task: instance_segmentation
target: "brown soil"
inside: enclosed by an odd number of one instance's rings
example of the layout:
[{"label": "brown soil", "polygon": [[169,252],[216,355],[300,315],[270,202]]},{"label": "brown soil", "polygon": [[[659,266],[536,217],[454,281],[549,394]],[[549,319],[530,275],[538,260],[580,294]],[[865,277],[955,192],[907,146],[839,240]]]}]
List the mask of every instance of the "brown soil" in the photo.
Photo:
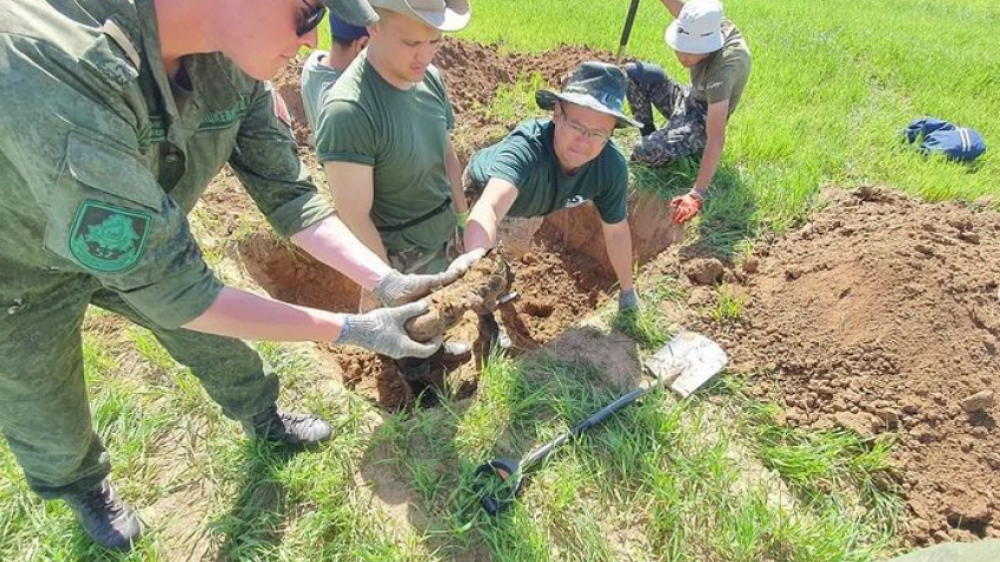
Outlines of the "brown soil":
[{"label": "brown soil", "polygon": [[[546,218],[536,232],[524,235],[535,242],[528,252],[510,261],[515,277],[510,289],[519,293],[519,298],[498,310],[497,318],[508,332],[516,350],[531,350],[547,343],[598,307],[614,285],[614,273],[605,255],[596,210],[590,205],[560,211]],[[343,276],[303,254],[288,244],[276,240],[272,234],[262,231],[240,242],[240,253],[248,270],[260,286],[281,300],[339,312],[357,311],[359,288]],[[412,405],[413,395],[399,377],[394,365],[365,350],[328,344],[322,346],[325,356],[343,371],[347,387],[391,411]],[[654,205],[655,197],[635,195],[631,201],[629,219],[641,265],[681,237],[680,229],[669,224],[665,205]],[[458,325],[447,332],[446,340],[474,343],[474,356],[470,361],[445,372],[445,366],[440,364],[434,374],[456,399],[468,397],[475,391],[477,372],[486,351],[476,312],[468,311]],[[645,238],[655,232],[656,238]]]},{"label": "brown soil", "polygon": [[723,326],[717,336],[730,353],[738,371],[761,373],[754,392],[775,398],[787,407],[783,417],[789,425],[823,429],[841,426],[868,436],[886,432],[899,434],[894,458],[911,515],[906,537],[917,544],[1000,535],[1000,437],[995,420],[1000,413],[989,393],[1000,394],[1000,362],[996,356],[1000,331],[1000,216],[993,212],[975,212],[957,204],[931,204],[910,200],[885,189],[867,188],[853,193],[831,192],[829,207],[816,215],[813,221],[762,252],[744,266],[751,300],[740,323]]}]

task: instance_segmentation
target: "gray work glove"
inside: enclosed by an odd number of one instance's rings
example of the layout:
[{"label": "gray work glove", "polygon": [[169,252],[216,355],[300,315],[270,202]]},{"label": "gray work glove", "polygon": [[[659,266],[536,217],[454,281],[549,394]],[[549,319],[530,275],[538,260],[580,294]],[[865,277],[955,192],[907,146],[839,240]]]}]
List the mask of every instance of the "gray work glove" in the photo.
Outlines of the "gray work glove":
[{"label": "gray work glove", "polygon": [[433,354],[442,344],[442,337],[439,336],[427,343],[421,343],[413,340],[405,330],[405,323],[410,319],[430,310],[426,301],[419,301],[398,307],[378,309],[362,314],[347,315],[339,337],[334,343],[355,345],[398,359],[404,357],[426,358]]},{"label": "gray work glove", "polygon": [[434,291],[452,283],[465,274],[472,265],[485,254],[485,250],[479,249],[462,255],[455,259],[444,272],[436,274],[405,274],[392,270],[375,284],[374,292],[382,303],[388,306],[394,306],[414,301],[427,295]]},{"label": "gray work glove", "polygon": [[628,291],[620,291],[618,299],[619,309],[620,312],[638,308],[639,302],[636,290],[634,288]]}]

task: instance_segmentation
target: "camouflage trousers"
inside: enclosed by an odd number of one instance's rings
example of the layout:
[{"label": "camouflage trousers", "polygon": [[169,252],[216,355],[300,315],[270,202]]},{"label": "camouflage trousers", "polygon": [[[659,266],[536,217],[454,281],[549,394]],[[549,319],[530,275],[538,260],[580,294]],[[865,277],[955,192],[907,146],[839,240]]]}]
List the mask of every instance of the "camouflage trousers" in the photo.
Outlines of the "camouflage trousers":
[{"label": "camouflage trousers", "polygon": [[[652,167],[662,167],[680,159],[698,155],[703,151],[706,144],[706,129],[707,105],[694,98],[689,87],[681,85],[660,72],[646,73],[639,77],[628,75],[627,98],[632,109],[634,118],[645,125],[641,142],[635,147],[631,157],[632,161]],[[653,107],[668,120],[664,128],[654,130]]]},{"label": "camouflage trousers", "polygon": [[253,348],[239,340],[181,329],[167,330],[155,326],[127,304],[117,293],[105,290],[90,277],[73,275],[25,297],[23,290],[15,294],[0,284],[0,303],[18,302],[17,306],[1,311],[0,332],[0,426],[33,491],[45,498],[56,498],[93,487],[110,473],[110,457],[92,424],[85,380],[81,331],[87,306],[91,304],[120,315],[150,330],[175,360],[189,368],[229,418],[246,419],[267,409],[278,397],[278,380],[274,371]]}]

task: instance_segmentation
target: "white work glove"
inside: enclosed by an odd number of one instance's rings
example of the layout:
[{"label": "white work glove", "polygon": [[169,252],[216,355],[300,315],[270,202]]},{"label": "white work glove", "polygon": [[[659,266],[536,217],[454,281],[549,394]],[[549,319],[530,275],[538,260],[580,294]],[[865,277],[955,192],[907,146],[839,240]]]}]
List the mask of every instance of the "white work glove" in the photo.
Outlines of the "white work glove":
[{"label": "white work glove", "polygon": [[429,307],[426,301],[420,301],[397,307],[377,309],[368,313],[347,315],[340,335],[334,343],[356,345],[396,359],[407,357],[426,358],[433,354],[442,344],[442,337],[438,336],[429,342],[421,343],[413,340],[405,330],[405,325],[407,321],[428,311]]},{"label": "white work glove", "polygon": [[427,295],[434,291],[452,283],[465,274],[472,265],[485,254],[485,249],[478,249],[460,256],[454,260],[444,272],[436,274],[405,274],[392,270],[377,282],[374,292],[382,303],[388,306],[394,306],[414,301]]}]

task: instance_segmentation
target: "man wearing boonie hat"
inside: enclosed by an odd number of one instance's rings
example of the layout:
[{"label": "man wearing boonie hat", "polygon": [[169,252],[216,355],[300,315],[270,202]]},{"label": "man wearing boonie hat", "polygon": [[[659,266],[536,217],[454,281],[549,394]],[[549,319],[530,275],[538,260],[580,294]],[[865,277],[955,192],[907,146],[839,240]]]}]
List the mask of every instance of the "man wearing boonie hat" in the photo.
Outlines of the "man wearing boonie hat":
[{"label": "man wearing boonie hat", "polygon": [[[544,216],[554,212],[592,202],[600,215],[607,253],[619,282],[619,310],[626,310],[638,305],[632,277],[632,243],[627,217],[628,168],[626,160],[611,136],[616,128],[641,126],[622,112],[627,77],[619,67],[599,62],[584,62],[576,68],[562,92],[539,90],[535,99],[541,108],[553,111],[553,118],[526,121],[498,143],[477,152],[471,159],[463,178],[466,191],[475,201],[465,229],[464,239],[466,250],[488,248],[518,229],[511,222]],[[480,318],[489,327],[496,322],[491,315]]]},{"label": "man wearing boonie hat", "polygon": [[[662,67],[648,62],[628,63],[625,68],[629,79],[628,99],[635,118],[643,123],[642,140],[633,151],[632,160],[650,166],[665,166],[676,160],[701,153],[701,163],[695,183],[688,193],[670,201],[674,210],[673,221],[683,223],[697,215],[707,194],[709,184],[718,166],[724,146],[728,118],[735,110],[748,80],[751,64],[750,51],[741,33],[723,14],[722,4],[716,0],[661,0],[676,19],[666,29],[665,41],[674,51],[679,61],[691,72],[691,86],[683,86],[666,76]],[[652,107],[656,108],[667,120],[665,127],[657,131],[654,125]]]},{"label": "man wearing boonie hat", "polygon": [[[367,27],[353,25],[331,13],[329,20],[332,41],[331,50],[317,50],[310,54],[303,66],[301,77],[301,91],[305,113],[310,132],[315,131],[317,109],[325,92],[329,90],[362,50],[367,47],[369,36]],[[310,133],[310,140],[315,146],[315,140]]]},{"label": "man wearing boonie hat", "polygon": [[332,427],[318,417],[278,410],[279,374],[246,340],[329,341],[358,345],[393,356],[432,355],[441,342],[414,342],[404,330],[405,321],[428,310],[426,302],[360,314],[342,314],[296,306],[224,285],[206,264],[187,218],[214,176],[228,163],[271,226],[293,243],[391,302],[410,301],[459,276],[461,270],[433,276],[403,275],[392,269],[350,234],[318,191],[300,160],[283,105],[268,81],[302,46],[313,46],[327,7],[354,25],[371,25],[378,17],[365,0],[130,0],[2,0],[0,10],[0,317],[0,427],[32,491],[43,498],[65,500],[90,538],[102,546],[129,550],[140,538],[143,528],[135,511],[118,496],[110,480],[111,457],[91,421],[81,334],[88,307],[95,305],[149,329],[174,359],[188,367],[228,418],[240,421],[251,438],[292,446],[315,445],[332,437]]},{"label": "man wearing boonie hat", "polygon": [[[457,253],[455,239],[458,215],[467,211],[461,187],[461,171],[450,137],[455,118],[440,71],[430,63],[440,47],[443,32],[459,31],[470,22],[470,6],[465,0],[372,0],[372,4],[381,20],[370,28],[368,47],[321,97],[316,116],[315,141],[318,159],[324,166],[338,214],[357,237],[395,269],[403,273],[436,273],[444,270]],[[401,376],[416,390],[420,390],[431,368],[428,361],[404,360],[396,363]],[[443,359],[450,361],[470,357],[468,344],[455,342],[445,346]],[[372,307],[370,292],[362,295],[362,310]],[[480,257],[483,252],[458,258],[466,264]]]}]

